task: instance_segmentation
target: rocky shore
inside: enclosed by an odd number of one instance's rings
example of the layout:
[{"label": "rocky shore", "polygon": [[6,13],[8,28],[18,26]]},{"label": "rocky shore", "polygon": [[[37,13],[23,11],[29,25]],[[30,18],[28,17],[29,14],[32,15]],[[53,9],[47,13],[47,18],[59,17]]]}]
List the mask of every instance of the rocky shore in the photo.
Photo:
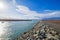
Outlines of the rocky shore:
[{"label": "rocky shore", "polygon": [[[18,37],[16,40],[60,40],[60,34],[57,32],[56,31],[54,28],[48,26],[50,26],[50,25],[39,22],[36,26],[35,24],[35,28],[34,26],[30,31],[26,32],[24,32],[24,34]],[[41,24],[40,25],[40,23],[41,23]]]}]

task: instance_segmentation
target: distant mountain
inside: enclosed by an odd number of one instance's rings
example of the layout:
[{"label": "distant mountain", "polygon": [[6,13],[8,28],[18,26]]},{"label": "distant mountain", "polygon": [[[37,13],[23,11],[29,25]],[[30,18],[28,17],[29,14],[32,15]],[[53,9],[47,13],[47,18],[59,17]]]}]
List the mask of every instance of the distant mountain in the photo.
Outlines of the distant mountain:
[{"label": "distant mountain", "polygon": [[60,17],[53,17],[51,18],[45,18],[42,20],[60,20]]}]

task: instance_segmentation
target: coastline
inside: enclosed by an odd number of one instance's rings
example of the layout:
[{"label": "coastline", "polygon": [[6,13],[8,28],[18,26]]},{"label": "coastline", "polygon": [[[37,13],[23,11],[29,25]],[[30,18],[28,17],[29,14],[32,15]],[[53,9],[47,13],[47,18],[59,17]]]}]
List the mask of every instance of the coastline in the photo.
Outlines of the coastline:
[{"label": "coastline", "polygon": [[[26,32],[23,32],[25,33],[20,36],[19,36],[14,40],[20,40],[20,38],[26,34],[26,35],[30,35],[28,33],[32,32],[33,30],[37,31],[35,30],[40,30],[42,26],[43,26],[47,24],[50,26],[49,22],[48,24],[47,21],[38,21],[31,30],[30,30]],[[52,26],[52,28],[53,28],[53,27]]]},{"label": "coastline", "polygon": [[[33,28],[27,31],[28,33],[30,31],[41,22],[39,21],[38,20],[36,24],[34,24]],[[17,36],[18,37],[12,40],[16,40],[25,33],[25,32],[21,35]]]}]

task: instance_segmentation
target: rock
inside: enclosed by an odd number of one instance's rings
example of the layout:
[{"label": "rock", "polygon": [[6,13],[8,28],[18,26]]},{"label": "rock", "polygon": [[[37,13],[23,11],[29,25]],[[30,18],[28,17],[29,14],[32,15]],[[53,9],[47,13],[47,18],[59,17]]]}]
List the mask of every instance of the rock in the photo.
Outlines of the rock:
[{"label": "rock", "polygon": [[[26,32],[21,36],[17,39],[24,40],[60,40],[60,34],[56,32],[53,28],[49,28],[48,25],[41,25],[43,26],[33,28],[33,29],[28,32]],[[36,31],[36,29],[37,29],[37,30]]]}]

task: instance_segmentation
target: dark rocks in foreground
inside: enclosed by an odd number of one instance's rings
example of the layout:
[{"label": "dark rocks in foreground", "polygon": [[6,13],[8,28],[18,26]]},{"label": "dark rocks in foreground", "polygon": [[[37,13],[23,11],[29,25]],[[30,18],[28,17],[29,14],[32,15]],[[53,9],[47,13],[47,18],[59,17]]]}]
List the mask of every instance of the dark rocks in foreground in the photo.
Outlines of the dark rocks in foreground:
[{"label": "dark rocks in foreground", "polygon": [[49,27],[49,25],[45,24],[43,24],[40,26],[33,27],[33,29],[27,32],[24,32],[24,34],[18,37],[16,40],[60,40],[60,34],[53,29],[54,28]]}]

